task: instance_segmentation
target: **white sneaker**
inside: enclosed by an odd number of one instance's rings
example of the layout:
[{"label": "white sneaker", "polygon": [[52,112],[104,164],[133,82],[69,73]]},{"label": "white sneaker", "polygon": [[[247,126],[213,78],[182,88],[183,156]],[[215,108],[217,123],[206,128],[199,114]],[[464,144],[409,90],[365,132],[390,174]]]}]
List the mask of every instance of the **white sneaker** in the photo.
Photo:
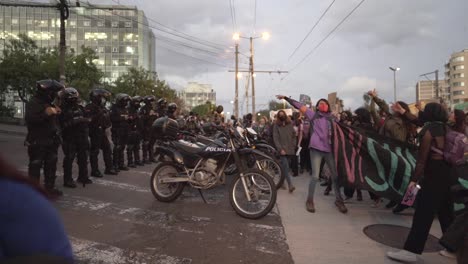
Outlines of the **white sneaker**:
[{"label": "white sneaker", "polygon": [[442,256],[452,259],[456,259],[456,254],[453,253],[448,251],[445,249],[440,251],[439,250],[439,254]]},{"label": "white sneaker", "polygon": [[401,251],[393,252],[387,252],[387,257],[391,258],[390,259],[408,263],[414,263],[418,261],[417,254],[404,250],[399,250]]}]

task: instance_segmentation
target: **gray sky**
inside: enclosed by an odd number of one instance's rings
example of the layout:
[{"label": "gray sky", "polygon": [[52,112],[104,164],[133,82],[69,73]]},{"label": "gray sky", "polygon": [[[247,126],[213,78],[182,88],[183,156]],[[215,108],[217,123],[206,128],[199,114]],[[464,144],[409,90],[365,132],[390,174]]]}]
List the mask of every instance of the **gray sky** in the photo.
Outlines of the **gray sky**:
[{"label": "gray sky", "polygon": [[[261,109],[277,94],[290,95],[297,99],[300,93],[309,94],[314,102],[332,92],[337,91],[339,97],[343,98],[346,107],[356,108],[362,104],[362,96],[365,91],[376,87],[383,98],[393,102],[393,74],[387,67],[396,66],[401,68],[397,75],[397,99],[410,103],[415,101],[415,86],[420,74],[439,69],[443,79],[444,65],[451,53],[468,47],[468,20],[466,16],[468,1],[464,0],[437,1],[433,0],[367,0],[308,59],[293,70],[285,79],[277,74],[256,74],[257,109]],[[189,81],[211,83],[217,94],[218,103],[223,104],[226,110],[232,112],[230,102],[234,97],[234,73],[226,72],[234,66],[232,33],[234,29],[231,17],[230,0],[158,0],[121,0],[121,4],[135,5],[144,11],[147,17],[185,33],[208,41],[222,44],[227,47],[223,54],[211,55],[157,40],[156,60],[158,73],[174,87],[180,89]],[[257,0],[256,24],[254,32],[254,12],[255,0],[232,0],[235,6],[237,31],[246,36],[257,35],[264,31],[270,32],[271,38],[267,41],[260,39],[254,41],[256,70],[290,70],[309,53],[361,0],[337,0],[327,14],[294,56],[289,60],[290,55],[314,24],[332,0]],[[209,47],[171,36],[155,30],[156,37],[170,37],[200,48],[223,53]],[[168,50],[164,46],[201,59],[229,66],[223,67],[182,56]],[[248,55],[248,40],[240,40],[240,50]],[[245,94],[245,79],[240,81],[240,94]],[[117,1],[96,1],[92,3],[113,3]],[[247,59],[241,55],[242,62],[247,63]],[[150,20],[150,25],[156,24]]]}]

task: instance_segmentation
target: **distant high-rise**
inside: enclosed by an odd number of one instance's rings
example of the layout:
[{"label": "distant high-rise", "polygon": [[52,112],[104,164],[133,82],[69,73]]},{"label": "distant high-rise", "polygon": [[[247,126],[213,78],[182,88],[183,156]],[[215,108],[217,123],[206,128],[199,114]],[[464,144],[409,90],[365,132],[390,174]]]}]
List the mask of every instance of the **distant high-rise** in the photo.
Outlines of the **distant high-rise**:
[{"label": "distant high-rise", "polygon": [[[437,101],[436,82],[435,80],[420,80],[416,85],[416,101]],[[450,92],[448,82],[445,80],[439,80],[438,82],[439,94],[440,92],[439,97],[443,97],[443,95],[447,95],[446,99],[450,100]]]},{"label": "distant high-rise", "polygon": [[[155,71],[155,38],[153,32],[148,26],[148,21],[143,11],[138,9],[134,6],[110,5],[93,5],[81,2],[81,7],[70,6],[70,15],[66,22],[66,45],[79,54],[83,45],[96,51],[98,58],[94,62],[105,74],[104,81],[113,82],[130,67],[142,67],[150,71]],[[39,47],[58,47],[60,38],[60,15],[55,5],[51,4],[51,7],[38,7],[38,5],[47,5],[43,3],[22,1],[15,1],[13,6],[0,6],[0,53],[9,39],[17,38],[19,34],[23,33],[35,40]]]},{"label": "distant high-rise", "polygon": [[445,77],[450,87],[451,99],[451,103],[456,106],[458,104],[468,103],[468,49],[458,52],[452,54],[449,62],[445,64]]}]

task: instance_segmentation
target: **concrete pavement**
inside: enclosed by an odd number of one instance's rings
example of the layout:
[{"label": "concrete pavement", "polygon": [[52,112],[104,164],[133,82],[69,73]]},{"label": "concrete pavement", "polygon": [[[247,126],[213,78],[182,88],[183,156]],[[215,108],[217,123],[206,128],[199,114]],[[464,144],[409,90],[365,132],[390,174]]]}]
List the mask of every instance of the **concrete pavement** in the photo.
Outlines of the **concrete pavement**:
[{"label": "concrete pavement", "polygon": [[[310,177],[307,173],[293,179],[296,190],[292,195],[281,189],[278,194],[278,203],[279,211],[285,231],[286,237],[295,264],[330,264],[334,263],[363,264],[398,263],[390,260],[385,257],[386,252],[394,249],[369,239],[363,232],[363,228],[372,224],[391,224],[410,227],[412,222],[411,214],[395,215],[383,205],[378,208],[371,208],[371,201],[366,192],[363,192],[364,202],[359,202],[354,198],[351,202],[346,204],[349,210],[348,214],[344,215],[337,210],[334,204],[334,197],[333,192],[328,196],[323,195],[324,188],[317,185],[315,196],[316,213],[310,213],[305,210],[305,205]],[[454,264],[455,261],[441,256],[437,253],[424,253],[421,260],[428,264]],[[439,222],[435,219],[430,233],[439,238],[441,234]]]}]

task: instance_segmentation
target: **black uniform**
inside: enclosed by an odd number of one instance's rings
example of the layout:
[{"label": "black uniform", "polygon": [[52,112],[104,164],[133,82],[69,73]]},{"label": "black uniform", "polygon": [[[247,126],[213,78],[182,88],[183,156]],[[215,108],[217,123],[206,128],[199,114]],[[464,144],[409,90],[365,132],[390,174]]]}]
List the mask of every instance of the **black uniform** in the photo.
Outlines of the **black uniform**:
[{"label": "black uniform", "polygon": [[157,118],[157,114],[156,113],[153,109],[151,104],[145,104],[140,110],[140,115],[142,123],[142,127],[143,149],[143,162],[146,163],[155,162],[154,156],[153,145],[150,144],[151,135],[151,131],[152,125]]},{"label": "black uniform", "polygon": [[61,195],[62,193],[55,188],[56,169],[58,148],[61,142],[60,131],[56,114],[47,115],[46,110],[49,107],[57,109],[52,103],[58,91],[64,87],[56,81],[49,80],[44,81],[39,81],[37,85],[38,92],[30,100],[26,105],[25,120],[27,125],[28,131],[25,144],[28,146],[29,166],[28,172],[30,177],[39,182],[41,168],[43,168],[44,174],[44,182],[45,188],[49,190],[52,194]]},{"label": "black uniform", "polygon": [[143,165],[140,158],[140,146],[142,138],[141,133],[143,129],[141,121],[139,114],[139,108],[132,102],[128,108],[128,114],[129,132],[127,146],[127,155],[128,167],[136,167],[136,165]]},{"label": "black uniform", "polygon": [[110,118],[109,111],[103,106],[94,103],[90,103],[85,107],[86,115],[92,119],[89,125],[89,133],[91,146],[90,147],[90,154],[91,176],[98,177],[102,177],[99,167],[98,157],[100,150],[102,150],[105,167],[105,174],[116,174],[113,168],[112,158],[112,154],[111,145],[109,139],[106,135],[106,129],[110,129],[112,125]]},{"label": "black uniform", "polygon": [[[128,110],[125,102],[121,101],[115,103],[112,107],[110,117],[112,124],[112,140],[114,144],[113,155],[113,161],[115,169],[124,170],[128,170],[128,167],[125,166],[124,159],[124,153],[125,149],[128,139],[129,130],[128,115]],[[129,98],[126,102],[128,103]]]},{"label": "black uniform", "polygon": [[74,185],[72,175],[72,164],[76,156],[79,168],[79,175],[77,181],[84,184],[92,183],[88,177],[88,152],[90,147],[88,138],[89,134],[89,130],[88,126],[91,119],[85,117],[85,113],[84,108],[76,103],[65,103],[63,105],[62,112],[59,117],[60,123],[62,130],[62,135],[63,139],[62,148],[64,155],[63,163],[64,177],[64,186],[74,188]]}]

